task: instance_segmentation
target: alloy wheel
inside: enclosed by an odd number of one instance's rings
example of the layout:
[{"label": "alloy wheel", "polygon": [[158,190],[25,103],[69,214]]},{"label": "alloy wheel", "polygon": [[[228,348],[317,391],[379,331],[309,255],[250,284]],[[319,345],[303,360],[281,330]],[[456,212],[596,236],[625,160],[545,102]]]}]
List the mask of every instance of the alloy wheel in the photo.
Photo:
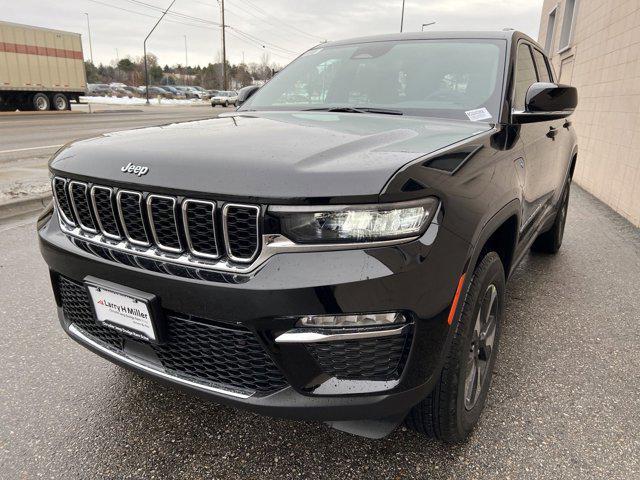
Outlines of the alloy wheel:
[{"label": "alloy wheel", "polygon": [[498,308],[497,289],[495,285],[491,283],[485,292],[476,320],[468,356],[467,369],[464,386],[464,404],[466,410],[472,410],[476,405],[485,385],[488,372],[494,352],[494,344],[496,331]]}]

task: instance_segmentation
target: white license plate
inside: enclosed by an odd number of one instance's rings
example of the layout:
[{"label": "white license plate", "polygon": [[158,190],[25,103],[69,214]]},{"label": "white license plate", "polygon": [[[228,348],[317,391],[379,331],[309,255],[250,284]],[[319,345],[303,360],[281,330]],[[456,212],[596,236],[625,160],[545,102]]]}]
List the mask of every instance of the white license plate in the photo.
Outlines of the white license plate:
[{"label": "white license plate", "polygon": [[136,298],[132,296],[116,292],[103,287],[88,284],[87,286],[91,296],[97,321],[126,334],[143,339],[156,340],[156,336],[150,311],[148,304],[145,300]]}]

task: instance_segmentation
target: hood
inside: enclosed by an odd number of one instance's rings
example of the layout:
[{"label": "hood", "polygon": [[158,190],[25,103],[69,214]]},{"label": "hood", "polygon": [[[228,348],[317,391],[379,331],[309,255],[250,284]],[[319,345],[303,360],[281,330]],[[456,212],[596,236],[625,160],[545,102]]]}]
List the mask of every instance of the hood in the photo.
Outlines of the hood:
[{"label": "hood", "polygon": [[[377,195],[397,170],[412,160],[491,129],[488,124],[438,119],[346,113],[310,112],[237,113],[219,118],[109,133],[94,138],[73,142],[57,153],[49,165],[58,173],[85,177],[110,184],[124,185],[141,189],[174,190],[227,197],[295,199]],[[144,176],[120,171],[129,163],[149,169]]]}]

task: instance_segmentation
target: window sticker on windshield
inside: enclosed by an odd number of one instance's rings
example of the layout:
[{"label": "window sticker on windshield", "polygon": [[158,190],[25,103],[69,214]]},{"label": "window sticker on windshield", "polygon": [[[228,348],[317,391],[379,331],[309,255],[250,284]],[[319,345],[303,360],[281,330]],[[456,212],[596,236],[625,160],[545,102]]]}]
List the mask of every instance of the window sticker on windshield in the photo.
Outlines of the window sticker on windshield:
[{"label": "window sticker on windshield", "polygon": [[467,111],[465,112],[470,121],[479,121],[488,119],[492,118],[492,116],[489,111],[485,108],[483,106],[483,108]]}]

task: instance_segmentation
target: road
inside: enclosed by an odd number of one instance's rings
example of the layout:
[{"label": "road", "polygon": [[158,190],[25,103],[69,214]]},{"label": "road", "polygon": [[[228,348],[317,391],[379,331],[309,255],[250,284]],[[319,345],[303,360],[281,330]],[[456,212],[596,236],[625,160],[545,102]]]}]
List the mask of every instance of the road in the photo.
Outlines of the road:
[{"label": "road", "polygon": [[640,332],[640,232],[578,187],[573,191],[564,245],[558,256],[529,255],[510,282],[500,355],[486,411],[468,444],[447,447],[401,428],[385,440],[373,441],[338,432],[318,423],[272,419],[210,403],[128,372],[90,353],[65,336],[56,321],[47,270],[38,253],[33,222],[0,230],[0,305],[2,377],[0,388],[0,478],[217,478],[317,478],[424,478],[625,479],[640,478]]},{"label": "road", "polygon": [[189,106],[122,106],[92,105],[93,113],[40,114],[27,112],[16,114],[12,113],[0,115],[0,163],[26,158],[45,157],[54,152],[60,145],[77,138],[97,135],[105,132],[152,125],[157,125],[174,122],[209,118],[229,109],[218,108],[214,109],[207,105]]}]

